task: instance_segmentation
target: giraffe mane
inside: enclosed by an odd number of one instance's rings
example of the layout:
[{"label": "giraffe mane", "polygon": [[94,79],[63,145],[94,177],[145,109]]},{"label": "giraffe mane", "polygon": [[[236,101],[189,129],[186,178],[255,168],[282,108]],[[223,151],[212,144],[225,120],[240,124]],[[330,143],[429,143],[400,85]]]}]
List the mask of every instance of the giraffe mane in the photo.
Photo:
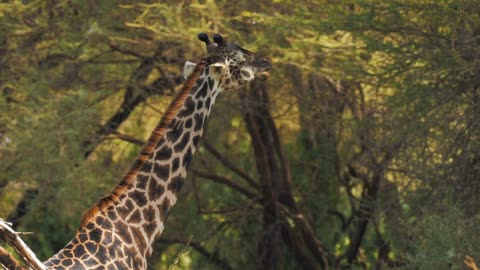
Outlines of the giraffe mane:
[{"label": "giraffe mane", "polygon": [[122,194],[124,194],[132,183],[146,161],[155,148],[158,143],[163,136],[168,126],[176,115],[184,103],[188,95],[205,68],[206,62],[202,60],[196,66],[192,73],[186,80],[181,90],[176,97],[171,103],[169,107],[143,147],[141,152],[130,169],[123,175],[122,180],[111,192],[110,194],[101,198],[84,213],[80,227],[81,228],[85,226],[101,212],[116,202]]}]

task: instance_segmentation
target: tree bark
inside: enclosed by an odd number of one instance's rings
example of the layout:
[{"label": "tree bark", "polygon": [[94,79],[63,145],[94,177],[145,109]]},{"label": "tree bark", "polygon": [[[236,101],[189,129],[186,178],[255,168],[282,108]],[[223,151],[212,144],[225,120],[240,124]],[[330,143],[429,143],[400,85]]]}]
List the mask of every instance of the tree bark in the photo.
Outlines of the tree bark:
[{"label": "tree bark", "polygon": [[[0,239],[2,240],[14,248],[20,257],[30,269],[37,270],[46,270],[46,268],[43,264],[23,241],[19,236],[19,233],[15,232],[11,227],[11,224],[9,224],[0,219]],[[12,270],[16,270],[20,264],[7,252],[2,248],[0,251],[0,263],[15,268],[7,268]]]},{"label": "tree bark", "polygon": [[[313,230],[308,221],[299,210],[294,199],[291,184],[290,166],[282,148],[279,134],[269,110],[269,99],[267,90],[263,84],[254,83],[251,89],[241,93],[241,98],[245,107],[244,120],[251,139],[256,161],[257,170],[259,174],[262,197],[263,217],[263,232],[259,242],[258,253],[261,269],[278,269],[283,250],[281,246],[282,239],[300,264],[306,269],[328,269],[328,254],[322,244],[317,240]],[[297,227],[291,228],[287,212],[295,216]]]},{"label": "tree bark", "polygon": [[251,138],[255,156],[257,170],[260,176],[260,185],[263,198],[263,230],[260,236],[258,247],[258,265],[257,269],[271,270],[278,269],[282,258],[281,241],[281,230],[279,215],[276,205],[278,198],[278,179],[279,179],[277,163],[276,164],[273,142],[266,120],[268,111],[265,107],[267,106],[268,102],[265,89],[261,89],[259,85],[254,84],[251,90],[244,93],[243,97],[245,108],[244,120]]}]

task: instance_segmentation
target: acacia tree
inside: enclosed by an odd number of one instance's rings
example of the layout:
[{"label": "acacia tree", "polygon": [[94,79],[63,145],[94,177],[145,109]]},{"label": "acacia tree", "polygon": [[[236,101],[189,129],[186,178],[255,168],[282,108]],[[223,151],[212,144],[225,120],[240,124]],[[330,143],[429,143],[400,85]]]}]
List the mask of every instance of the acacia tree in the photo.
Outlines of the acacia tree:
[{"label": "acacia tree", "polygon": [[478,256],[478,241],[471,235],[478,235],[478,130],[478,4],[473,1],[391,1],[384,3],[368,1],[329,3],[322,1],[303,1],[299,4],[286,1],[234,2],[206,1],[149,3],[98,1],[67,2],[33,1],[29,3],[1,3],[0,86],[2,91],[0,125],[0,189],[1,195],[0,214],[18,220],[22,230],[37,232],[33,250],[46,257],[66,243],[77,226],[83,210],[109,190],[132,159],[180,80],[181,63],[204,53],[190,38],[200,31],[224,32],[231,39],[272,59],[274,68],[270,79],[243,91],[222,96],[192,169],[194,173],[186,185],[163,238],[159,241],[151,268],[158,269],[173,264],[180,268],[260,269],[395,268],[441,269],[448,265],[460,266],[464,255]]}]

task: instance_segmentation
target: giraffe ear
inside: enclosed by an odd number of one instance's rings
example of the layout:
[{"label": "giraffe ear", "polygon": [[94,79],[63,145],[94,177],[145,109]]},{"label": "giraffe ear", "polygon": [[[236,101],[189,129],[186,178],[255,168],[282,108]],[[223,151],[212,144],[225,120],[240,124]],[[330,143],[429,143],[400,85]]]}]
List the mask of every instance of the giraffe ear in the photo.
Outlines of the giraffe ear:
[{"label": "giraffe ear", "polygon": [[184,65],[183,74],[184,79],[187,79],[192,73],[196,65],[196,63],[190,61],[186,61]]},{"label": "giraffe ear", "polygon": [[223,74],[225,69],[225,64],[220,62],[219,62],[209,65],[210,71],[211,76],[215,79],[219,79]]}]

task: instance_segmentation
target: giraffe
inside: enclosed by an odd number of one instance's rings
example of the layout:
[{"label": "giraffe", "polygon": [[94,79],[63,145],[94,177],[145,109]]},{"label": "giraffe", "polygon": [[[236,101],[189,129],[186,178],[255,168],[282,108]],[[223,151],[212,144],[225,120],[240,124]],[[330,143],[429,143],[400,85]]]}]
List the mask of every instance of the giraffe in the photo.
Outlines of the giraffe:
[{"label": "giraffe", "polygon": [[123,176],[121,181],[110,194],[102,198],[87,211],[75,236],[65,247],[43,264],[49,269],[147,269],[147,259],[152,255],[154,241],[163,233],[167,218],[177,199],[177,195],[187,175],[187,168],[197,147],[213,105],[218,95],[223,91],[238,89],[257,78],[266,79],[266,73],[271,67],[270,63],[236,44],[226,42],[220,34],[215,34],[212,42],[206,33],[201,33],[197,36],[207,46],[207,55],[196,64],[187,61],[184,67],[184,76],[186,80],[180,92],[172,102],[161,120],[154,130],[129,171]]}]

